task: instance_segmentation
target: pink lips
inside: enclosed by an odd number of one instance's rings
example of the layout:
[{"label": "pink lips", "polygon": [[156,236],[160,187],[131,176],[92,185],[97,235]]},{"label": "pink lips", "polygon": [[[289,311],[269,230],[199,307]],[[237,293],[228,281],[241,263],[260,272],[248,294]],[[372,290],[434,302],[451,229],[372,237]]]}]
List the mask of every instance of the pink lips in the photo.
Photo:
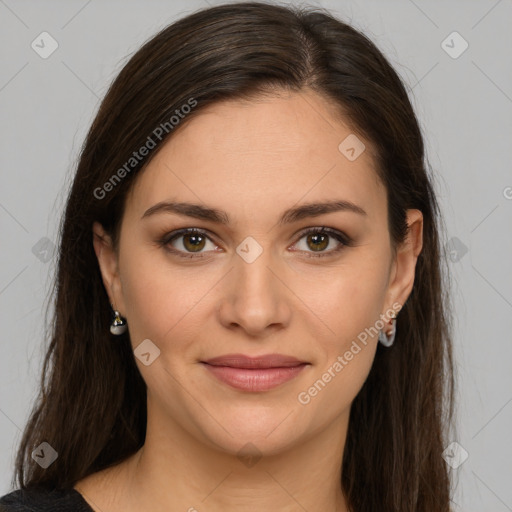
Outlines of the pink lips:
[{"label": "pink lips", "polygon": [[230,354],[206,360],[201,362],[216,377],[223,382],[233,387],[241,390],[255,392],[268,390],[278,386],[296,377],[309,363],[301,361],[293,357],[279,354],[270,354],[254,358],[240,354]]}]

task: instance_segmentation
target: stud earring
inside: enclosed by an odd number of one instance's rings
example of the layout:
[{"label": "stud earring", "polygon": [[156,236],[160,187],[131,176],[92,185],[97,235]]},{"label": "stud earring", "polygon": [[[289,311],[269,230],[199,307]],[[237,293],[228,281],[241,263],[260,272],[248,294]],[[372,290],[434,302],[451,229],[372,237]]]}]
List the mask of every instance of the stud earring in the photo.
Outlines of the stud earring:
[{"label": "stud earring", "polygon": [[120,313],[116,310],[115,310],[113,305],[111,304],[112,308],[114,312],[114,319],[111,324],[110,327],[110,332],[115,335],[120,335],[124,333],[127,329],[127,327],[126,320],[121,317]]},{"label": "stud earring", "polygon": [[379,337],[378,338],[380,343],[386,347],[391,347],[394,342],[396,334],[396,315],[394,311],[390,314],[392,315],[391,326],[391,330],[387,335],[382,329],[379,333]]}]

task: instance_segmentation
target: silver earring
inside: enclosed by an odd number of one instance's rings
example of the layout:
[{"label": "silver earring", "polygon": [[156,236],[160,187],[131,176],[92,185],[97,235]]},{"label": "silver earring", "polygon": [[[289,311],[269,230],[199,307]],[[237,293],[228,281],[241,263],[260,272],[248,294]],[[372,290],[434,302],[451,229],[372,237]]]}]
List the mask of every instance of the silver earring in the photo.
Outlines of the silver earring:
[{"label": "silver earring", "polygon": [[381,330],[379,333],[379,342],[386,347],[391,347],[393,344],[395,339],[396,331],[396,318],[393,318],[391,322],[392,324],[392,328],[390,333],[388,334]]},{"label": "silver earring", "polygon": [[110,327],[110,332],[115,335],[120,335],[124,333],[127,329],[127,327],[126,320],[121,317],[120,313],[116,310],[114,309],[113,305],[111,305],[114,312],[114,319],[111,324]]}]

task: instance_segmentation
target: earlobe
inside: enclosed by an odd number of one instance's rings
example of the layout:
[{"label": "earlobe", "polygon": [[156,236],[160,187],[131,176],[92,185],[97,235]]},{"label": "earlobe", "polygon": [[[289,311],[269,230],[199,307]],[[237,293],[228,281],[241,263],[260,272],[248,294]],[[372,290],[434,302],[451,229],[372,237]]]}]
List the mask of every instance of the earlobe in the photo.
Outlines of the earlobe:
[{"label": "earlobe", "polygon": [[93,234],[93,244],[95,252],[105,288],[109,298],[109,302],[114,305],[119,311],[124,311],[124,305],[121,292],[118,268],[118,258],[113,246],[111,238],[105,231],[102,225],[95,221],[92,228]]}]

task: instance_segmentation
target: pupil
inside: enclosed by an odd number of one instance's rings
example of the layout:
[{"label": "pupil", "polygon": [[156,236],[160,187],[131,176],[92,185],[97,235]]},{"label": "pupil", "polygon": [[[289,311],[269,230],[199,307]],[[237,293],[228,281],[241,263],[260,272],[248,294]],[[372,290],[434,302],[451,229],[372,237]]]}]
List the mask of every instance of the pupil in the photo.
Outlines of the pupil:
[{"label": "pupil", "polygon": [[199,235],[186,235],[184,238],[185,242],[185,246],[188,246],[188,243],[192,242],[191,243],[192,248],[198,249],[203,248],[199,246],[205,240],[201,240],[203,236]]},{"label": "pupil", "polygon": [[[319,234],[313,234],[315,235],[310,235],[309,239],[314,241],[315,245],[313,247],[315,251],[319,250],[320,249],[325,249],[326,246],[325,241],[327,237],[325,236],[327,235]],[[323,242],[323,245],[321,246],[317,244],[317,243],[321,237],[323,239],[319,242],[322,244]]]}]

